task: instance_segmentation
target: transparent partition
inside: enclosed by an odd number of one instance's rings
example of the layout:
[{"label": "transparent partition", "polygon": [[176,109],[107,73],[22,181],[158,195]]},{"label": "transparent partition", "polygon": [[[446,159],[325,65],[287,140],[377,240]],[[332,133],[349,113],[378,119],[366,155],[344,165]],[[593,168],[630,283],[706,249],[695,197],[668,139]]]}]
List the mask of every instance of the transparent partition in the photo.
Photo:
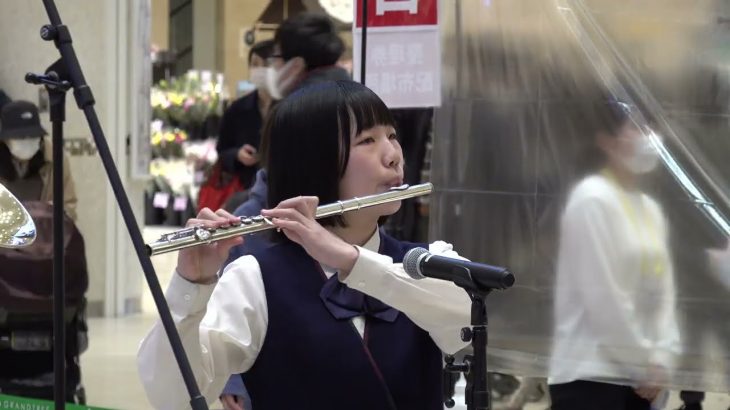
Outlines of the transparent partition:
[{"label": "transparent partition", "polygon": [[431,199],[430,238],[451,241],[459,252],[473,260],[510,267],[518,279],[510,291],[494,291],[489,297],[490,370],[567,380],[571,377],[602,379],[630,383],[646,379],[660,380],[675,388],[730,391],[730,252],[728,248],[730,205],[730,3],[723,1],[636,0],[629,2],[602,0],[458,0],[441,2],[443,105],[435,111],[431,177],[437,190]]}]

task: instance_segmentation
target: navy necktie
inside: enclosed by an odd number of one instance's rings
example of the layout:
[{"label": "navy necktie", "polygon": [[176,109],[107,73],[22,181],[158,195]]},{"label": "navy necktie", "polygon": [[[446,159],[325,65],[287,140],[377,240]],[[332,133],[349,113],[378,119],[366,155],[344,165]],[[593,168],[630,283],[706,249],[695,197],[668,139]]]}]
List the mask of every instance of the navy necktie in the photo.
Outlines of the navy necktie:
[{"label": "navy necktie", "polygon": [[358,316],[365,315],[379,319],[391,323],[395,321],[399,313],[397,310],[376,299],[361,292],[350,288],[339,281],[336,274],[326,280],[320,292],[320,297],[331,314],[338,320],[349,319]]}]

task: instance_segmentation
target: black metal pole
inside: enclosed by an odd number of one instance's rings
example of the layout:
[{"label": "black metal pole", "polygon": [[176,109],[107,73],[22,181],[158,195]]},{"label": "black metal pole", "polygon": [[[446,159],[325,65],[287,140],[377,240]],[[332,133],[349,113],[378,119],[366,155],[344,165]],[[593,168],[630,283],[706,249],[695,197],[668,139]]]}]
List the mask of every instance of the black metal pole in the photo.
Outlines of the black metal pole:
[{"label": "black metal pole", "polygon": [[53,0],[42,0],[51,23],[43,27],[40,36],[47,41],[53,40],[61,55],[71,85],[74,89],[74,94],[78,107],[83,110],[123,218],[155,303],[185,384],[190,396],[191,409],[198,410],[208,409],[205,399],[200,392],[166,301],[150,259],[145,250],[144,242],[112,157],[101,126],[93,106],[95,102],[91,90],[87,85],[73,47],[70,33],[67,27],[63,25]]},{"label": "black metal pole", "polygon": [[65,322],[64,318],[65,304],[64,239],[63,223],[64,219],[63,164],[63,123],[65,119],[65,90],[49,90],[50,114],[52,124],[53,210],[53,245],[54,249],[53,264],[53,330],[54,390],[55,409],[64,410],[66,399],[66,365],[65,361],[66,341]]},{"label": "black metal pole", "polygon": [[456,45],[456,92],[454,97],[458,98],[462,95],[463,79],[463,72],[467,72],[463,62],[464,58],[463,54],[464,44],[464,38],[462,30],[462,13],[461,0],[457,0],[454,2],[455,12],[455,23]]},{"label": "black metal pole", "polygon": [[365,86],[366,62],[367,34],[368,16],[368,0],[362,0],[362,20],[361,43],[361,57],[360,80],[361,84]]},{"label": "black metal pole", "polygon": [[54,386],[54,400],[56,409],[64,410],[66,399],[66,364],[65,359],[66,345],[65,308],[64,233],[64,219],[63,162],[63,123],[65,119],[65,104],[66,92],[70,87],[70,83],[62,80],[57,72],[62,64],[60,59],[46,70],[46,75],[38,75],[31,73],[26,74],[25,78],[26,82],[34,84],[44,84],[49,92],[50,110],[50,118],[52,125],[52,158],[53,224],[53,340]]},{"label": "black metal pole", "polygon": [[491,409],[491,402],[488,388],[487,369],[487,345],[488,341],[486,304],[485,295],[470,295],[472,299],[471,324],[472,326],[471,332],[473,352],[473,362],[471,367],[472,377],[471,406],[468,406],[468,410],[487,410]]}]

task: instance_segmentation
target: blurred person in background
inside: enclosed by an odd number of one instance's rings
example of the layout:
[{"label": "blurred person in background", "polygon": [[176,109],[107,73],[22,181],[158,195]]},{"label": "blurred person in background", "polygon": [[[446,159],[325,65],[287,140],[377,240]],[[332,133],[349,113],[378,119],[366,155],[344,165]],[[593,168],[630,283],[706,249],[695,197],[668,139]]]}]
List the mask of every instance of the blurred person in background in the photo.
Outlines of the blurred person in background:
[{"label": "blurred person in background", "polygon": [[600,170],[585,177],[571,191],[561,220],[554,316],[555,338],[549,374],[553,410],[630,410],[662,408],[669,393],[663,389],[675,353],[679,353],[679,332],[675,311],[675,289],[673,268],[668,246],[667,222],[659,204],[639,189],[642,176],[654,170],[659,162],[658,152],[649,137],[630,118],[630,106],[614,100],[604,100],[596,105],[594,141]]},{"label": "blurred person in background", "polygon": [[[53,174],[51,141],[44,137],[48,134],[41,126],[37,107],[33,103],[25,101],[13,101],[5,104],[0,115],[0,182],[4,185],[21,201],[42,201],[49,202],[53,200],[52,176]],[[70,171],[68,159],[66,157],[63,164],[64,211],[74,220],[76,219],[76,208],[77,200],[74,183]]]},{"label": "blurred person in background", "polygon": [[[23,203],[36,226],[37,236],[32,245],[17,249],[0,249],[0,309],[2,316],[0,331],[4,335],[30,334],[45,335],[52,323],[52,307],[53,233],[53,164],[51,141],[41,126],[37,106],[24,100],[5,103],[0,114],[0,182]],[[75,225],[77,199],[68,159],[64,154],[63,169],[63,243],[66,296],[65,302],[67,342],[65,352],[67,382],[65,396],[68,402],[85,403],[85,393],[81,378],[79,357],[88,347],[88,327],[86,321],[86,303],[85,294],[88,288],[88,274],[83,237]],[[17,337],[16,348],[12,345],[0,347],[0,390],[5,394],[46,399],[53,399],[53,366],[49,358],[53,350],[44,348],[25,350],[24,344],[31,340],[34,346],[53,345],[49,336]]]},{"label": "blurred person in background", "polygon": [[298,89],[324,80],[348,80],[352,78],[346,70],[337,64],[345,50],[345,46],[332,21],[324,14],[306,12],[299,14],[288,19],[281,24],[277,30],[274,39],[274,49],[269,58],[269,67],[267,75],[267,85],[270,95],[275,99],[281,99]]},{"label": "blurred person in background", "polygon": [[[272,103],[272,99],[266,86],[267,61],[273,50],[273,40],[267,40],[254,44],[251,48],[248,55],[249,71],[249,81],[256,86],[255,90],[236,100],[227,108],[222,117],[219,137],[216,148],[221,162],[222,170],[237,176],[241,185],[247,190],[252,186],[255,174],[259,166],[258,150],[261,138],[261,129]],[[246,197],[236,193],[233,197],[228,199],[229,204],[226,208],[232,210],[245,201]]]}]

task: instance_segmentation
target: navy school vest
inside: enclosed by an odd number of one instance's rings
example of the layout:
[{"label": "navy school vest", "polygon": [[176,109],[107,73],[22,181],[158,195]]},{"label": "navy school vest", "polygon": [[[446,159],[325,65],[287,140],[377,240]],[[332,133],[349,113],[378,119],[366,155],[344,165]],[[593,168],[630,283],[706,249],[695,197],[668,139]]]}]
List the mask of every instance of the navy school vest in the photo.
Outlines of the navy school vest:
[{"label": "navy school vest", "polygon": [[[273,246],[255,255],[260,265],[266,292],[269,322],[263,346],[252,368],[242,376],[255,410],[278,410],[301,409],[326,410],[443,410],[441,380],[442,358],[441,352],[426,332],[414,324],[404,313],[400,312],[395,322],[391,323],[368,317],[363,339],[349,320],[338,320],[332,317],[318,295],[325,280],[319,264],[298,245],[288,242]],[[380,254],[391,256],[395,262],[401,262],[404,255],[411,248],[422,245],[397,241],[381,231]]]}]

